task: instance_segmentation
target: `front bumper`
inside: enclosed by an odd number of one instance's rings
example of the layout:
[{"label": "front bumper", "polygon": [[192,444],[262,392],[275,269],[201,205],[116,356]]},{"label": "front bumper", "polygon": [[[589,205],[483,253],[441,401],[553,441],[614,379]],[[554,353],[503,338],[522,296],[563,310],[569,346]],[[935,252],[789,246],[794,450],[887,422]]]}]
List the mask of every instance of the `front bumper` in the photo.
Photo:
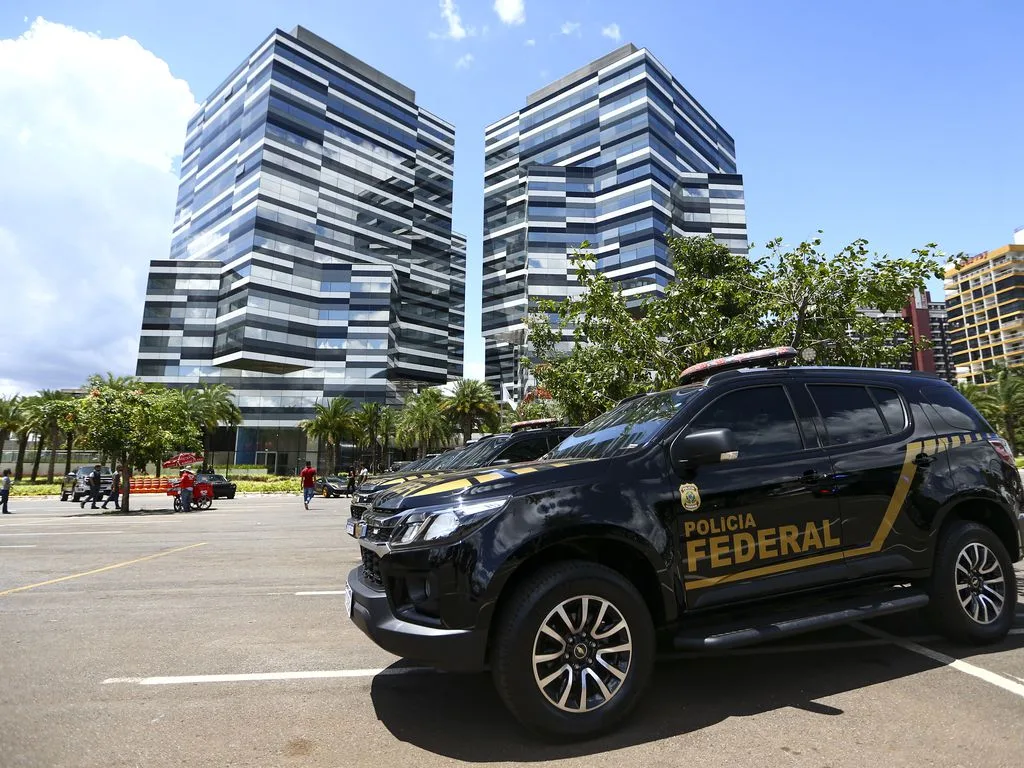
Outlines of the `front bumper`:
[{"label": "front bumper", "polygon": [[348,574],[347,585],[352,594],[352,621],[381,648],[401,657],[443,669],[457,671],[477,671],[486,667],[486,633],[479,630],[435,628],[409,622],[394,615],[385,591],[379,591],[365,584],[361,576],[361,567],[357,567]]}]

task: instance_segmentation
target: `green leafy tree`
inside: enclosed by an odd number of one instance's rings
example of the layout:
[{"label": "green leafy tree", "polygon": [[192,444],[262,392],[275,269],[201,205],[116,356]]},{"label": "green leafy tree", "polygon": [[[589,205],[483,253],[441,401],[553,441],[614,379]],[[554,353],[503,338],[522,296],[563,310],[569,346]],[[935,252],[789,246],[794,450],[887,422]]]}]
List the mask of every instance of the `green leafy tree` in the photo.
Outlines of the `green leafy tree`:
[{"label": "green leafy tree", "polygon": [[12,410],[11,432],[17,437],[17,454],[15,466],[15,480],[22,480],[24,472],[24,465],[28,442],[33,430],[33,424],[30,411],[33,401],[33,397],[19,397]]},{"label": "green leafy tree", "polygon": [[464,444],[470,440],[474,429],[482,427],[487,424],[492,424],[499,419],[499,407],[490,388],[484,382],[470,379],[461,379],[455,383],[451,395],[444,399],[441,405],[441,410],[461,432]]},{"label": "green leafy tree", "polygon": [[346,437],[353,433],[355,425],[352,401],[344,397],[333,397],[326,405],[318,403],[314,406],[314,417],[299,424],[309,437],[332,446],[334,457],[334,471],[339,472],[341,465],[341,447]]},{"label": "green leafy tree", "polygon": [[31,479],[33,483],[37,481],[43,452],[46,447],[48,432],[46,421],[45,401],[51,394],[48,389],[25,399],[24,404],[25,415],[22,434],[36,434],[35,452],[31,472]]},{"label": "green leafy tree", "polygon": [[508,432],[513,424],[523,421],[550,418],[561,418],[553,401],[548,399],[542,400],[536,399],[529,401],[523,401],[515,408],[502,409],[499,431]]},{"label": "green leafy tree", "polygon": [[130,512],[130,496],[129,469],[178,451],[197,450],[200,445],[199,425],[180,392],[159,385],[130,382],[123,384],[105,382],[97,376],[90,380],[90,391],[78,404],[77,423],[85,441],[103,455],[111,457],[122,467],[123,511]]},{"label": "green leafy tree", "polygon": [[432,446],[445,444],[451,437],[451,425],[442,412],[443,396],[435,389],[427,389],[418,395],[409,398],[399,417],[397,430],[399,443],[405,447],[417,446],[419,459],[425,457]]},{"label": "green leafy tree", "polygon": [[914,251],[911,258],[897,259],[870,253],[865,240],[858,240],[831,256],[822,252],[819,238],[785,249],[780,239],[769,242],[766,255],[754,258],[732,253],[710,237],[668,238],[676,278],[668,283],[663,297],[636,300],[624,295],[616,283],[596,271],[593,256],[583,250],[570,257],[583,293],[563,301],[537,300],[527,322],[530,364],[541,386],[552,394],[570,423],[586,423],[625,397],[675,385],[680,372],[691,364],[723,355],[784,344],[815,349],[818,364],[881,365],[905,359],[913,347],[909,325],[899,318],[882,324],[858,311],[867,306],[890,312],[902,308],[914,289],[940,274],[940,264],[934,244]]}]

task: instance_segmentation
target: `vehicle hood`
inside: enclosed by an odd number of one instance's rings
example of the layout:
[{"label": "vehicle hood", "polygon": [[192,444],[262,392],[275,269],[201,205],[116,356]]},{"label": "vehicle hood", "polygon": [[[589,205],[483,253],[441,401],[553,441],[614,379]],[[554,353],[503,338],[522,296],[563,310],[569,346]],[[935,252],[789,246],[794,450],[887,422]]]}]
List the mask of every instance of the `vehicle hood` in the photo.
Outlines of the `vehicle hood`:
[{"label": "vehicle hood", "polygon": [[399,474],[388,476],[383,476],[369,480],[358,487],[356,491],[359,496],[370,494],[374,494],[384,490],[392,488],[410,481],[416,481],[431,477],[437,476],[437,472],[429,472],[417,473]]},{"label": "vehicle hood", "polygon": [[374,500],[374,511],[395,512],[443,503],[458,498],[472,498],[495,495],[516,495],[538,488],[545,488],[566,480],[575,481],[580,474],[588,474],[595,463],[603,461],[599,459],[573,459],[568,460],[529,462],[445,473],[415,479],[411,478],[382,491]]}]

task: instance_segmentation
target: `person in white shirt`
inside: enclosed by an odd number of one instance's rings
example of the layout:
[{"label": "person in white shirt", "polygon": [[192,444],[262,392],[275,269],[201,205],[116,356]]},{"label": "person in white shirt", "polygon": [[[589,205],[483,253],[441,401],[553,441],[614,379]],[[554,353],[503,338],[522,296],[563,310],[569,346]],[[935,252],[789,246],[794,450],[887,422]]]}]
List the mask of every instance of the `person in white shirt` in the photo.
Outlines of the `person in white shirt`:
[{"label": "person in white shirt", "polygon": [[4,469],[0,483],[0,508],[3,514],[12,514],[8,509],[8,503],[12,479],[10,469]]}]

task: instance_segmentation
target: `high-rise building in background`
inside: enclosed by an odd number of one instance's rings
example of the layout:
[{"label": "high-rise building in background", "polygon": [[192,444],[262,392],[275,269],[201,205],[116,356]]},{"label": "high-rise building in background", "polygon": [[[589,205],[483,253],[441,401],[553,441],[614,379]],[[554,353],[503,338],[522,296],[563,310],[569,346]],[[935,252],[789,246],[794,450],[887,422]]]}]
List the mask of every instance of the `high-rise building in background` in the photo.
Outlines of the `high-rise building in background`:
[{"label": "high-rise building in background", "polygon": [[957,381],[982,383],[993,367],[1018,367],[1024,365],[1024,226],[1015,230],[1013,243],[978,254],[961,265],[949,264],[945,274],[945,294],[953,362]]},{"label": "high-rise building in background", "polygon": [[170,258],[151,263],[137,370],[142,379],[181,386],[221,382],[235,390],[245,423],[230,435],[220,435],[222,448],[236,451],[235,462],[265,464],[275,471],[289,471],[309,448],[297,422],[312,415],[314,406],[340,395],[358,401],[396,403],[415,386],[442,384],[463,374],[466,240],[451,230],[454,146],[454,127],[416,105],[415,92],[301,27],[289,33],[275,30],[201,105],[187,127]]},{"label": "high-rise building in background", "polygon": [[737,254],[748,252],[742,179],[737,173],[733,139],[649,51],[628,44],[532,94],[522,109],[486,127],[482,313],[486,379],[504,399],[516,401],[524,394],[520,358],[524,341],[525,319],[534,297],[559,299],[579,292],[568,256],[582,243],[587,241],[599,267],[639,303],[640,297],[661,295],[674,276],[666,235],[711,234]]},{"label": "high-rise building in background", "polygon": [[[904,307],[898,311],[882,311],[876,308],[862,308],[857,311],[879,323],[901,323],[893,333],[891,345],[901,344],[907,341],[909,329],[910,337],[922,343],[906,359],[897,364],[883,367],[901,370],[911,370],[934,373],[951,382],[955,379],[950,362],[950,343],[944,302],[934,302],[927,291],[915,290]],[[856,338],[855,334],[849,332],[852,338]]]}]

